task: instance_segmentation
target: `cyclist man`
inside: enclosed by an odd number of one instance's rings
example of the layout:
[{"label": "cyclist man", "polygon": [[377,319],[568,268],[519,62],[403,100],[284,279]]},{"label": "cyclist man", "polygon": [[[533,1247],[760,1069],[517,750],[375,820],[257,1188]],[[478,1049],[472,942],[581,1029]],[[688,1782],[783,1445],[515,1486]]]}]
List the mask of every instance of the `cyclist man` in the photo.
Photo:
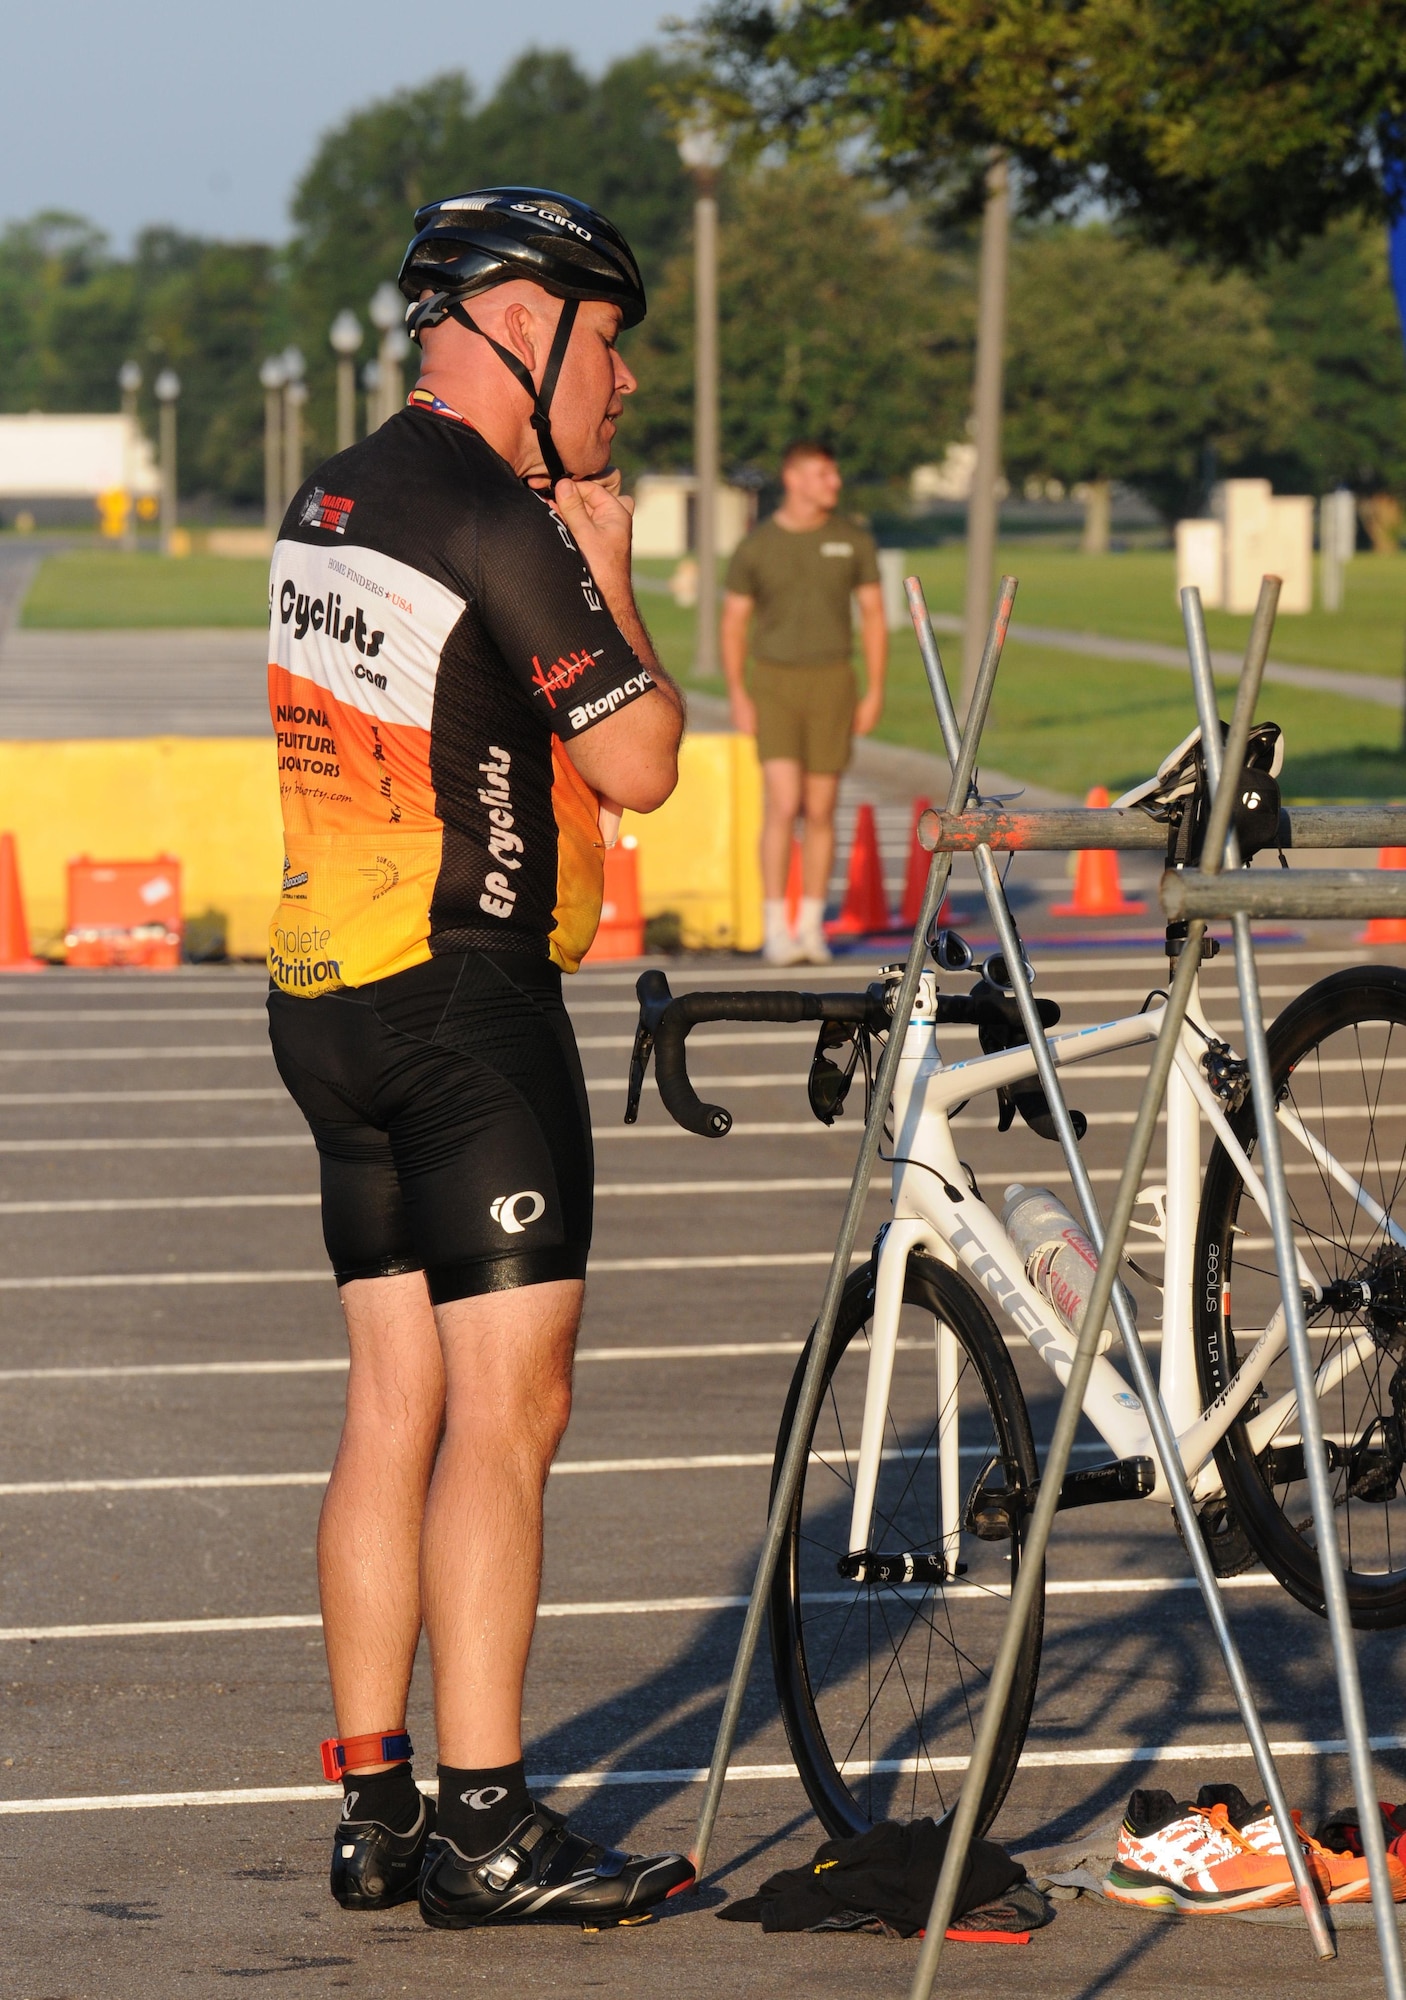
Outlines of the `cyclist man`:
[{"label": "cyclist man", "polygon": [[[339,1285],[351,1352],[346,1419],[318,1530],[320,1594],[338,1735],[323,1747],[324,1769],[345,1782],[331,1887],[346,1908],[379,1908],[418,1896],[427,1923],[454,1928],[539,1915],[604,1921],[645,1909],[692,1878],[684,1858],[628,1856],[591,1844],[529,1798],[522,1763],[521,1696],[540,1583],[543,1484],[566,1423],[591,1224],[593,1166],[586,1092],[560,985],[589,945],[600,913],[603,845],[622,807],[651,811],[673,791],[683,703],[659,665],[630,593],[630,513],[605,470],[623,398],[637,386],[614,341],[645,314],[643,285],[628,245],[607,219],[573,198],[527,188],[488,189],[421,208],[399,278],[424,365],[407,407],[304,484],[285,517],[272,568],[270,698],[278,744],[286,852],[283,898],[271,928],[271,1038],[280,1073],[310,1124],[320,1158],[324,1239]],[[438,1815],[414,1787],[404,1714],[421,1623],[430,1643],[440,1764]]]}]

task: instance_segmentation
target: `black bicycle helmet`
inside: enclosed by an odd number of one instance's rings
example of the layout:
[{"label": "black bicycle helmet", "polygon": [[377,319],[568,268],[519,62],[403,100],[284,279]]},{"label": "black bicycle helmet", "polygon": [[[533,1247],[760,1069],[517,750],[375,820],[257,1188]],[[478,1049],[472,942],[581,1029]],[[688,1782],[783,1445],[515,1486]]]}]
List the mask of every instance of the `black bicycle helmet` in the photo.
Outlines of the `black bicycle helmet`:
[{"label": "black bicycle helmet", "polygon": [[[406,328],[417,342],[423,329],[450,318],[486,341],[532,398],[534,426],[551,485],[567,475],[550,430],[550,406],[580,303],[599,300],[619,307],[625,328],[638,324],[646,316],[646,298],[637,263],[622,233],[605,217],[584,203],[554,191],[521,186],[479,190],[425,205],[415,212],[415,232],[399,271],[399,287],[407,299]],[[564,302],[540,386],[517,357],[477,326],[462,302],[514,279],[528,279]]]},{"label": "black bicycle helmet", "polygon": [[516,278],[530,280],[563,300],[602,300],[619,306],[626,328],[638,324],[646,315],[646,296],[637,263],[623,235],[607,218],[583,202],[554,191],[527,187],[482,189],[428,204],[415,211],[413,236],[399,272],[399,288],[414,307],[426,289],[460,301]]}]

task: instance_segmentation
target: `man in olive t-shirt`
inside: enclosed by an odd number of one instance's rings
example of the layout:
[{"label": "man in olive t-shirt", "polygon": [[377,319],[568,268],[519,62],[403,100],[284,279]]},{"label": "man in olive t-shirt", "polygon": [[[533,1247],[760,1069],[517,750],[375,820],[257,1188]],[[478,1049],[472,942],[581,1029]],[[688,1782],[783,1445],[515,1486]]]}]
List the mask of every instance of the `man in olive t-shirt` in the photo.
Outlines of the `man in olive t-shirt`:
[{"label": "man in olive t-shirt", "polygon": [[[840,775],[848,763],[852,735],[870,733],[882,712],[887,640],[875,545],[867,530],[835,511],[842,481],[836,460],[824,446],[807,441],[791,445],[782,461],[783,505],[739,545],[728,569],[721,628],[722,656],[735,728],[756,736],[765,782],[765,813],[761,847],[765,925],[764,957],[774,964],[822,963],[830,959],[822,923],[834,848],[834,813]],[[803,889],[796,936],[787,923],[785,895],[793,828],[804,814]],[[858,602],[868,684],[862,698],[856,699],[851,598]],[[750,629],[754,657],[750,688],[745,673]]]}]

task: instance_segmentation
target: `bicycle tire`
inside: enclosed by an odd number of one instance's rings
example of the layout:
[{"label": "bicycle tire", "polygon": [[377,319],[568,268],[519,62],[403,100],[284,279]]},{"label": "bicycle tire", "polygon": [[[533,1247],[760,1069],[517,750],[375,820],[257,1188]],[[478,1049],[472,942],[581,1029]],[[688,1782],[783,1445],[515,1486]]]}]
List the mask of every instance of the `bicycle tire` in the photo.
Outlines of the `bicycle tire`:
[{"label": "bicycle tire", "polygon": [[[769,1605],[769,1628],[777,1691],[788,1739],[808,1798],[831,1837],[862,1833],[881,1818],[940,1817],[955,1801],[962,1775],[949,1761],[969,1755],[985,1683],[1004,1622],[1027,1515],[1016,1510],[1013,1533],[998,1543],[961,1533],[965,1573],[953,1583],[910,1586],[849,1582],[835,1567],[847,1550],[849,1500],[867,1367],[867,1342],[858,1342],[873,1310],[873,1262],[854,1272],[843,1293],[826,1368],[826,1390],[808,1439],[807,1467],[793,1507]],[[889,1439],[875,1509],[876,1529],[912,1552],[941,1548],[933,1337],[939,1322],[951,1327],[959,1343],[958,1411],[964,1521],[975,1489],[993,1472],[1009,1488],[1013,1473],[1027,1493],[1039,1476],[1028,1414],[1011,1356],[986,1304],[963,1277],[924,1254],[914,1253],[905,1272],[905,1308],[885,1429]],[[1033,1704],[1043,1635],[1043,1574],[977,1821],[978,1834],[990,1825],[1013,1779]],[[773,1493],[796,1410],[807,1356],[803,1353],[792,1381],[778,1440]],[[904,1345],[913,1314],[933,1332]],[[923,1692],[913,1699],[920,1666]],[[862,1737],[869,1754],[855,1758]]]},{"label": "bicycle tire", "polygon": [[[1406,1623],[1406,1495],[1402,1461],[1406,1437],[1406,1250],[1392,1245],[1380,1225],[1287,1130],[1283,1142],[1295,1237],[1318,1284],[1374,1282],[1374,1311],[1337,1302],[1308,1313],[1315,1360],[1320,1369],[1364,1331],[1372,1337],[1369,1358],[1320,1396],[1325,1436],[1336,1454],[1331,1475],[1352,1620],[1361,1629],[1387,1629]],[[1406,973],[1395,967],[1357,966],[1332,974],[1291,1001],[1268,1031],[1270,1066],[1279,1101],[1325,1144],[1392,1220],[1406,1217],[1406,1106],[1385,1096],[1390,1065],[1406,1066]],[[1219,1140],[1206,1167],[1198,1225],[1194,1321],[1199,1385],[1206,1404],[1220,1394],[1240,1365],[1231,1307],[1232,1292],[1246,1327],[1261,1330],[1281,1296],[1267,1225],[1254,1208],[1252,1223],[1238,1224],[1244,1180]],[[1322,1616],[1325,1604],[1305,1478],[1299,1476],[1303,1450],[1291,1418],[1256,1456],[1246,1425],[1260,1403],[1292,1387],[1287,1351],[1269,1366],[1255,1400],[1225,1434],[1214,1454],[1228,1504],[1252,1551],[1297,1600]],[[1249,1098],[1230,1122],[1253,1162],[1258,1125]],[[1382,1308],[1394,1285],[1401,1291],[1400,1313]]]}]

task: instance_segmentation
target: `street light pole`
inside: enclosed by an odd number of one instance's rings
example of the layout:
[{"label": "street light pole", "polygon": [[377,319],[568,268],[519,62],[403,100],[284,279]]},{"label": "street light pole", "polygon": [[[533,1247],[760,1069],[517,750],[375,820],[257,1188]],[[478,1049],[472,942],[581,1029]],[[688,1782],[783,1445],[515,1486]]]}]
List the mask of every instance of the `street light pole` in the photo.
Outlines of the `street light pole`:
[{"label": "street light pole", "polygon": [[286,508],[302,484],[303,438],[302,410],[307,400],[304,357],[298,347],[290,345],[281,356],[285,380],[283,396],[283,482],[282,507]]},{"label": "street light pole", "polygon": [[981,238],[974,392],[973,396],[976,456],[968,505],[967,550],[962,661],[962,696],[964,713],[980,667],[992,606],[998,511],[997,486],[1000,475],[1003,377],[1009,230],[1009,170],[1006,155],[997,153],[988,166]]},{"label": "street light pole", "polygon": [[408,348],[408,341],[403,329],[405,302],[397,287],[387,280],[378,287],[369,304],[369,316],[380,334],[375,421],[368,412],[368,432],[386,421],[399,409],[402,387],[401,366]]},{"label": "street light pole", "polygon": [[277,536],[283,513],[282,422],[282,393],[286,378],[282,357],[270,356],[260,365],[259,378],[264,391],[264,515],[266,532],[271,541]]},{"label": "street light pole", "polygon": [[169,556],[174,552],[174,539],[177,528],[177,419],[176,406],[181,387],[179,376],[169,367],[158,373],[153,389],[160,405],[159,428],[160,481],[160,534],[162,553]]},{"label": "street light pole", "polygon": [[348,449],[356,442],[355,409],[356,376],[354,357],[362,342],[364,329],[351,309],[342,309],[333,320],[328,338],[337,356],[337,421],[336,442],[338,453]]},{"label": "street light pole", "polygon": [[125,550],[133,550],[137,547],[135,482],[134,477],[138,421],[138,396],[142,383],[142,373],[139,363],[129,359],[122,364],[118,374],[118,381],[121,394],[121,411],[127,425],[127,434],[124,444],[124,484],[126,492],[126,508],[123,518],[122,545]]},{"label": "street light pole", "polygon": [[380,391],[380,365],[378,359],[372,358],[363,365],[361,376],[362,385],[365,392],[365,435],[369,435],[377,428]]},{"label": "street light pole", "polygon": [[717,603],[717,521],[719,478],[719,390],[717,181],[728,152],[725,140],[703,112],[680,130],[678,145],[681,158],[694,179],[695,321],[695,552],[698,569],[698,601],[694,663],[695,679],[715,679],[719,670]]}]

